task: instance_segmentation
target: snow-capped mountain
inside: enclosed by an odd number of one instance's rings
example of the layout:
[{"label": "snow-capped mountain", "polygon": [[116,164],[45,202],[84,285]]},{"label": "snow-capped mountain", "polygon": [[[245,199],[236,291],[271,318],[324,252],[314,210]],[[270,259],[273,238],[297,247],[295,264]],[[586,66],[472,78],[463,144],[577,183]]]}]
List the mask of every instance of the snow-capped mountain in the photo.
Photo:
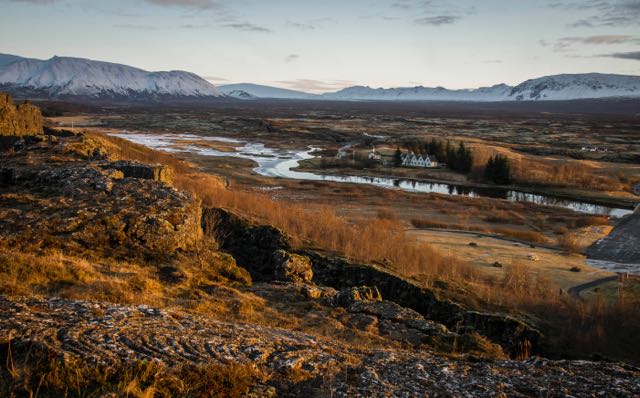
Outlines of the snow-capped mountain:
[{"label": "snow-capped mountain", "polygon": [[47,60],[24,58],[0,53],[0,85],[42,93],[52,97],[67,96],[111,97],[218,97],[222,96],[215,86],[193,73],[183,71],[151,72],[124,65],[78,58],[56,56]]},{"label": "snow-capped mountain", "polygon": [[360,86],[347,88],[336,92],[323,94],[322,98],[335,100],[402,101],[460,101],[483,102],[514,101],[574,100],[579,99],[624,98],[640,98],[640,76],[633,76],[592,73],[588,74],[567,74],[550,76],[528,80],[514,87],[503,84],[475,89],[461,90],[451,90],[440,87],[432,88],[423,87],[401,88],[373,88]]},{"label": "snow-capped mountain", "polygon": [[231,84],[219,86],[218,89],[224,94],[232,96],[232,93],[239,91],[247,93],[256,98],[288,99],[310,99],[315,97],[315,95],[300,91],[286,89],[249,83],[240,83],[238,84]]},{"label": "snow-capped mountain", "polygon": [[415,87],[388,88],[390,89],[380,88],[375,89],[368,87],[359,86],[346,88],[333,93],[327,93],[322,95],[323,99],[342,100],[371,100],[394,101],[426,101],[430,100],[445,101],[502,101],[506,100],[512,88],[504,84],[476,89],[451,90],[441,87],[431,88],[419,86]]},{"label": "snow-capped mountain", "polygon": [[564,74],[544,77],[525,81],[512,89],[509,95],[509,100],[527,101],[589,99],[621,97],[640,97],[640,76],[635,76],[608,74],[591,73],[587,74]]}]

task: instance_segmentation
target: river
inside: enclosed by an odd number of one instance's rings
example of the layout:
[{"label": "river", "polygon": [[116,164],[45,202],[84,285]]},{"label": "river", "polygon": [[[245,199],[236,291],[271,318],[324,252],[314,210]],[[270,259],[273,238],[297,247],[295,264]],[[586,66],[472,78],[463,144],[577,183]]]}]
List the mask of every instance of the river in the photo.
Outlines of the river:
[{"label": "river", "polygon": [[[435,193],[447,195],[457,195],[471,197],[485,197],[502,199],[514,202],[528,202],[540,205],[561,207],[588,214],[621,217],[634,212],[628,209],[604,206],[581,201],[569,200],[548,195],[534,194],[516,190],[490,187],[473,187],[444,183],[418,181],[406,179],[382,177],[368,177],[348,175],[334,175],[295,171],[301,161],[314,158],[313,152],[320,148],[309,147],[305,150],[293,151],[270,148],[261,143],[251,143],[225,137],[202,136],[191,134],[153,134],[125,132],[111,134],[155,149],[171,152],[190,152],[205,156],[248,158],[258,164],[253,170],[257,173],[266,177],[319,181],[372,185],[378,187],[423,193]],[[222,151],[191,143],[184,143],[198,140],[231,144],[235,145],[233,152]]]}]

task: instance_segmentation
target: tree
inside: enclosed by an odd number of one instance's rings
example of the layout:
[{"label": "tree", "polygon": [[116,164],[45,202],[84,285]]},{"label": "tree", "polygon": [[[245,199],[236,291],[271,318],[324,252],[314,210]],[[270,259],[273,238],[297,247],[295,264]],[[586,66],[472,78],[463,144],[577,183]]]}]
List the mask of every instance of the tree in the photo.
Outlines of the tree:
[{"label": "tree", "polygon": [[403,166],[402,165],[402,153],[399,147],[397,147],[393,157],[394,166],[397,167]]},{"label": "tree", "polygon": [[471,170],[473,162],[473,155],[470,149],[466,148],[463,142],[461,141],[458,148],[456,156],[456,161],[455,169],[459,171],[467,173]]},{"label": "tree", "polygon": [[446,163],[449,168],[455,170],[456,168],[457,160],[457,156],[456,152],[453,148],[449,140],[447,140],[446,147],[445,146]]},{"label": "tree", "polygon": [[511,168],[509,159],[505,156],[500,154],[498,154],[489,159],[485,167],[484,175],[486,179],[495,183],[505,185],[511,184],[512,181],[511,176]]}]

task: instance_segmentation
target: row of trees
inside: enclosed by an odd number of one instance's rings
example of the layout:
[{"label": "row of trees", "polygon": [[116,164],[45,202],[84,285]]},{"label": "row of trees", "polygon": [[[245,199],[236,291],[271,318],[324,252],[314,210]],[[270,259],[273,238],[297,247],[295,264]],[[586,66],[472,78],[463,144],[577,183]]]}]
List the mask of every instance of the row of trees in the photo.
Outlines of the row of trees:
[{"label": "row of trees", "polygon": [[[474,170],[474,156],[473,150],[465,146],[464,142],[460,141],[457,146],[453,144],[448,140],[440,140],[433,137],[430,141],[416,140],[405,143],[405,147],[410,151],[420,154],[428,154],[435,157],[439,163],[445,163],[450,169],[464,173],[469,173],[473,169],[478,177],[483,175],[485,180],[498,184],[509,184],[513,182],[510,162],[506,156],[500,154],[490,157],[484,167],[484,174],[482,174],[482,166],[477,164]],[[394,164],[399,167],[402,163],[402,152],[398,147],[394,155]]]}]

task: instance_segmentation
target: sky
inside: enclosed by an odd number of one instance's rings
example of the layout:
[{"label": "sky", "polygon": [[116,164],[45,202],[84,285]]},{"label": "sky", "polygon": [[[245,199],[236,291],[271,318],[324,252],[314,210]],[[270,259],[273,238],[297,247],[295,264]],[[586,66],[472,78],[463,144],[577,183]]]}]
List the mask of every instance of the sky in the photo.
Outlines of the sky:
[{"label": "sky", "polygon": [[318,93],[356,85],[383,87],[441,86],[454,89],[482,87],[500,83],[515,85],[527,79],[553,74],[595,72],[640,75],[640,0],[462,0],[456,1],[422,0],[120,0],[99,1],[78,0],[0,0],[0,52],[42,59],[58,56],[71,56],[125,64],[148,70],[187,70],[198,74],[216,85],[245,82],[269,85]]}]

